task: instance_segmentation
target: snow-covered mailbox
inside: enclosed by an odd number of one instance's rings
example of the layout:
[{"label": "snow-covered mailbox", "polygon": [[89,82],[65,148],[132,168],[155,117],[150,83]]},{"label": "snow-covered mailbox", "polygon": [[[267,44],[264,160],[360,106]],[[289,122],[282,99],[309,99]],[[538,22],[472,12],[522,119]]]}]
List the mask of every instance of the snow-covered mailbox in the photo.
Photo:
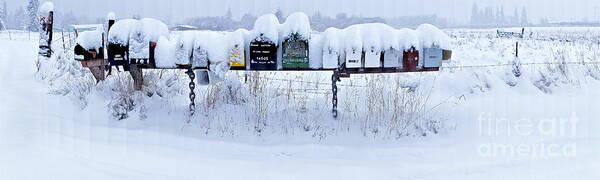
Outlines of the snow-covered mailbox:
[{"label": "snow-covered mailbox", "polygon": [[101,28],[91,31],[85,31],[78,33],[78,36],[76,40],[76,45],[74,49],[75,59],[81,63],[83,67],[88,67],[92,73],[96,81],[101,81],[105,79],[105,73],[106,67],[109,63],[105,60],[104,51],[104,47],[103,42],[104,34]]},{"label": "snow-covered mailbox", "polygon": [[428,24],[422,24],[417,29],[421,42],[422,48],[422,64],[424,69],[429,70],[438,70],[441,66],[444,59],[450,59],[450,55],[448,55],[444,58],[444,48],[450,48],[450,38],[438,28],[432,25]]},{"label": "snow-covered mailbox", "polygon": [[81,25],[71,25],[67,26],[62,30],[66,33],[74,33],[76,37],[79,37],[80,33],[88,31],[94,31],[98,30],[102,31],[104,27],[102,24],[83,24]]},{"label": "snow-covered mailbox", "polygon": [[363,51],[363,45],[360,28],[359,25],[355,25],[348,27],[344,32],[345,46],[345,67],[348,68],[360,68],[362,67]]},{"label": "snow-covered mailbox", "polygon": [[247,30],[243,29],[239,29],[227,35],[228,41],[228,49],[228,58],[229,56],[230,69],[235,70],[245,70],[246,68],[246,59],[245,38],[246,34],[250,34]]},{"label": "snow-covered mailbox", "polygon": [[398,43],[400,51],[399,57],[400,57],[399,65],[404,71],[413,72],[419,70],[419,54],[418,47],[420,47],[418,35],[416,31],[409,29],[403,28],[405,29],[401,29],[397,32],[398,38]]},{"label": "snow-covered mailbox", "polygon": [[39,55],[47,57],[50,57],[52,53],[51,47],[53,32],[54,7],[53,3],[48,1],[42,4],[39,9],[39,17],[41,28],[39,42]]},{"label": "snow-covered mailbox", "polygon": [[390,26],[385,26],[381,31],[382,35],[381,37],[382,45],[383,53],[382,51],[383,61],[383,67],[386,69],[402,69],[402,59],[403,49],[401,42],[404,41],[400,38],[402,35],[402,31],[398,31]]},{"label": "snow-covered mailbox", "polygon": [[361,34],[363,42],[364,58],[364,68],[378,68],[382,67],[381,60],[382,62],[382,41],[385,40],[381,38],[392,34],[385,34],[384,31],[391,27],[384,24],[376,23],[371,24],[365,24],[361,25]]},{"label": "snow-covered mailbox", "polygon": [[339,67],[339,61],[342,51],[342,45],[340,36],[343,32],[339,29],[335,28],[327,28],[323,34],[323,59],[323,68],[326,69],[335,69]]},{"label": "snow-covered mailbox", "polygon": [[[169,32],[168,27],[160,21],[148,18],[145,18],[140,20],[132,19],[126,19],[118,21],[110,28],[108,38],[108,47],[109,51],[108,55],[109,63],[112,65],[143,64],[155,66],[154,52],[157,42],[161,36],[169,37]],[[124,70],[128,70],[126,65]]]},{"label": "snow-covered mailbox", "polygon": [[403,65],[404,71],[410,72],[414,72],[420,69],[419,64],[419,51],[414,47],[412,47],[409,49],[404,50],[403,55]]},{"label": "snow-covered mailbox", "polygon": [[277,70],[278,49],[279,35],[279,22],[276,16],[272,14],[267,14],[259,17],[255,23],[254,28],[252,34],[252,40],[249,47],[250,55],[250,68],[253,70]]},{"label": "snow-covered mailbox", "polygon": [[309,19],[307,15],[303,13],[294,13],[289,15],[282,27],[283,35],[284,39],[282,44],[283,56],[283,69],[309,69],[309,46],[310,34],[311,32]]},{"label": "snow-covered mailbox", "polygon": [[[195,32],[194,37],[190,39],[194,40],[192,44],[191,59],[190,63],[193,68],[199,68],[196,71],[196,79],[198,84],[202,85],[206,85],[210,84],[209,72],[208,67],[209,69],[209,56],[207,48],[208,48],[207,44],[211,41],[210,37],[212,32],[205,32],[199,31],[201,32]],[[211,42],[216,43],[217,42]],[[187,37],[182,37],[185,38]]]}]

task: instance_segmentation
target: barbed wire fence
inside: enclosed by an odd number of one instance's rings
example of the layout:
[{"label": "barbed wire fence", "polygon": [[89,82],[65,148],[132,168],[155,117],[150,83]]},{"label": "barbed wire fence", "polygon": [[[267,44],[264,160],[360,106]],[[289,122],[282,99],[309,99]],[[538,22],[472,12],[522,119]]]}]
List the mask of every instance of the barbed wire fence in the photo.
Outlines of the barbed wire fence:
[{"label": "barbed wire fence", "polygon": [[[460,65],[446,66],[442,66],[440,70],[442,72],[447,69],[456,69],[460,70],[467,69],[480,69],[503,68],[511,68],[516,65],[512,63],[507,63],[505,64],[500,64],[478,65]],[[286,82],[299,83],[319,85],[323,85],[324,86],[329,87],[333,84],[331,82],[321,81],[310,81],[294,79],[282,78],[276,78],[256,76],[251,77],[258,80],[275,81]],[[597,61],[573,61],[569,62],[540,62],[524,63],[520,63],[519,66],[527,66],[546,65],[544,66],[551,65],[580,65],[584,66],[589,65],[600,65],[600,61],[596,62]],[[370,86],[358,84],[337,84],[337,86],[357,88],[370,88]],[[305,90],[309,91],[314,90],[331,90],[328,88],[322,88],[324,89],[318,88],[300,88],[299,90]],[[418,71],[413,73],[419,73]]]}]

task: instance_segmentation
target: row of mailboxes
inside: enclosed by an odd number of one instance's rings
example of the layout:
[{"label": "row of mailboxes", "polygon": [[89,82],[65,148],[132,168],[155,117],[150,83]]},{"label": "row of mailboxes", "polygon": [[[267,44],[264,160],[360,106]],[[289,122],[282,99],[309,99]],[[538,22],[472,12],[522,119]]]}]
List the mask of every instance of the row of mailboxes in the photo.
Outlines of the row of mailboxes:
[{"label": "row of mailboxes", "polygon": [[[331,50],[324,50],[322,55],[323,69],[334,69],[343,64],[345,68],[402,68],[407,71],[418,71],[420,65],[423,68],[437,68],[441,67],[442,61],[448,59],[450,55],[444,55],[449,52],[437,47],[425,48],[420,51],[415,47],[404,50],[397,50],[392,48],[382,51],[372,48],[366,51],[361,48],[348,50],[343,54],[337,51]],[[308,41],[303,39],[296,35],[292,35],[282,43],[282,47],[281,62],[277,51],[281,48],[276,44],[270,41],[255,40],[250,43],[249,50],[249,68],[253,70],[276,70],[280,67],[291,70],[298,69],[309,69],[309,50]],[[243,45],[237,44],[229,50],[229,59],[232,69],[237,70],[241,70],[246,69],[245,56],[246,56]],[[278,63],[283,63],[279,67]]]},{"label": "row of mailboxes", "polygon": [[[282,43],[282,65],[283,69],[309,69],[309,54],[308,41],[301,38],[297,35],[293,35]],[[277,52],[279,48],[276,44],[268,41],[260,41],[256,40],[251,43],[249,48],[250,54],[250,69],[255,70],[276,70],[278,67],[277,63],[278,61],[278,56]],[[242,68],[244,65],[241,58],[240,48],[234,48],[230,50],[230,61],[232,65],[236,69]]]},{"label": "row of mailboxes", "polygon": [[[410,49],[401,51],[393,49],[389,49],[385,51],[370,50],[366,52],[358,49],[349,50],[345,55],[343,62],[346,68],[402,68],[408,71],[417,71],[420,63],[419,58],[423,57],[422,68],[439,68],[442,62],[444,50],[440,48],[424,48],[421,56],[419,51],[415,47]],[[254,41],[250,45],[250,69],[255,70],[277,70],[278,54],[277,55],[278,46],[269,42]],[[308,69],[309,65],[308,42],[299,40],[292,40],[282,46],[283,53],[282,57],[283,69]],[[336,51],[324,51],[323,56],[323,69],[334,69],[340,67],[340,53]],[[235,47],[230,50],[230,61],[233,69],[245,69],[244,56],[243,50],[239,47]]]},{"label": "row of mailboxes", "polygon": [[[346,53],[345,62],[345,67],[348,68],[403,68],[407,71],[416,71],[419,64],[419,51],[415,48],[411,48],[403,51],[393,49],[389,49],[385,51],[380,51],[372,49],[365,52],[357,50],[351,50]],[[324,57],[324,65],[325,65],[325,61],[333,61],[329,59],[333,58],[325,56],[331,56],[334,54],[325,54]],[[323,68],[333,68],[332,63],[328,63],[328,65]]]}]

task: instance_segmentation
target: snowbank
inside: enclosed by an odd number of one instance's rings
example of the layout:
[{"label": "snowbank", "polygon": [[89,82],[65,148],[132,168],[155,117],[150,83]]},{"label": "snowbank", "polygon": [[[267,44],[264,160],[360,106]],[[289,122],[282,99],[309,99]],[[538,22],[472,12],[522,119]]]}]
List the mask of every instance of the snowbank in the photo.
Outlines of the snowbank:
[{"label": "snowbank", "polygon": [[296,12],[288,16],[285,22],[282,26],[282,35],[282,39],[284,39],[291,35],[296,33],[300,35],[300,38],[306,40],[310,39],[311,31],[310,23],[309,18],[307,15],[301,12]]},{"label": "snowbank", "polygon": [[254,25],[253,34],[253,40],[264,41],[271,42],[277,44],[279,41],[279,31],[280,25],[278,20],[276,16],[272,14],[265,14],[267,15],[259,16]]},{"label": "snowbank", "polygon": [[48,1],[45,2],[40,6],[39,11],[41,13],[48,13],[52,11],[54,11],[54,4],[52,2]]},{"label": "snowbank", "polygon": [[450,49],[451,47],[451,41],[448,35],[447,35],[439,29],[436,27],[430,24],[422,24],[417,28],[417,32],[423,48],[428,48],[434,46],[438,46],[441,48],[446,49]]},{"label": "snowbank", "polygon": [[83,48],[87,50],[94,49],[98,51],[101,46],[102,48],[102,37],[103,33],[102,29],[98,29],[94,31],[88,31],[80,32],[80,33],[76,40],[76,43],[83,47]]}]

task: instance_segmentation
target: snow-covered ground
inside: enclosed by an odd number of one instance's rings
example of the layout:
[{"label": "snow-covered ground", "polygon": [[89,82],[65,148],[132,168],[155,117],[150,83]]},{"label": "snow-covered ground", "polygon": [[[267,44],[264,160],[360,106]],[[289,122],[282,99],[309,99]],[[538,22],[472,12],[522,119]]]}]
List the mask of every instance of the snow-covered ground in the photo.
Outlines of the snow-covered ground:
[{"label": "snow-covered ground", "polygon": [[[247,121],[236,119],[236,113],[245,119],[254,117],[253,109],[238,109],[258,106],[256,100],[249,99],[248,106],[217,104],[212,113],[204,112],[190,120],[185,113],[187,100],[186,78],[181,82],[157,81],[170,88],[148,87],[153,91],[176,97],[146,96],[134,93],[134,100],[138,104],[128,117],[120,121],[113,118],[117,90],[110,89],[127,77],[113,77],[92,90],[78,87],[94,82],[88,74],[85,78],[76,78],[88,72],[78,69],[49,71],[74,65],[46,63],[54,67],[42,67],[43,78],[36,71],[37,41],[22,38],[18,40],[0,40],[0,179],[478,179],[600,179],[600,155],[600,110],[600,82],[594,78],[598,70],[579,65],[560,66],[523,66],[521,78],[511,77],[510,68],[448,68],[439,73],[408,75],[391,75],[404,83],[416,83],[405,79],[420,78],[420,87],[433,87],[425,112],[439,113],[432,122],[442,121],[437,133],[429,133],[425,136],[411,134],[384,136],[372,131],[380,131],[380,126],[372,125],[373,117],[359,114],[372,111],[363,109],[369,102],[355,95],[364,95],[379,88],[363,90],[359,87],[341,87],[341,106],[359,105],[341,108],[341,120],[330,119],[330,105],[327,96],[299,98],[292,101],[269,99],[276,106],[287,110],[282,102],[307,101],[307,117],[299,118],[303,113],[283,110],[271,111],[267,109],[270,118],[262,122],[271,126],[256,134]],[[512,60],[513,39],[498,39],[484,35],[480,37],[481,31],[456,30],[451,32],[455,41],[454,60],[448,66],[503,64]],[[598,61],[595,46],[574,43],[570,44],[532,40],[522,42],[521,62],[588,61]],[[370,76],[353,76],[353,79],[343,79],[343,84],[373,85]],[[283,78],[301,78],[308,81],[328,79],[327,74],[292,75]],[[267,89],[287,88],[288,83],[278,86],[268,82]],[[82,92],[66,92],[59,87],[68,87]],[[305,132],[289,126],[310,127]],[[164,77],[179,77],[164,71]],[[307,84],[290,84],[294,89]],[[199,88],[199,94],[212,88]],[[58,72],[69,72],[70,74],[54,74]],[[292,122],[286,115],[297,119]],[[278,133],[277,129],[290,130]],[[313,130],[315,126],[325,130]]]}]

